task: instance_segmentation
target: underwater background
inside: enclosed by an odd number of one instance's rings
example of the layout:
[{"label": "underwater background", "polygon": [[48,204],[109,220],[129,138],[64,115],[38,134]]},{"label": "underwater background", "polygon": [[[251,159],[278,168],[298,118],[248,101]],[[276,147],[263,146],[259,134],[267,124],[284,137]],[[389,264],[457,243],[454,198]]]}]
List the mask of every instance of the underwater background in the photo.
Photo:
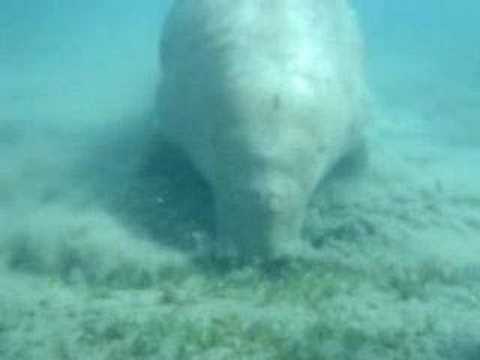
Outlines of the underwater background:
[{"label": "underwater background", "polygon": [[318,258],[271,265],[226,270],[195,259],[212,233],[212,199],[208,188],[182,157],[163,147],[150,127],[158,75],[158,48],[160,31],[171,1],[86,0],[79,2],[60,0],[1,0],[0,5],[0,359],[301,359],[432,359],[480,360],[480,165],[480,3],[473,1],[353,0],[366,41],[368,78],[375,99],[373,128],[369,131],[369,166],[359,177],[335,179],[321,186],[311,203],[303,235],[320,251]]}]

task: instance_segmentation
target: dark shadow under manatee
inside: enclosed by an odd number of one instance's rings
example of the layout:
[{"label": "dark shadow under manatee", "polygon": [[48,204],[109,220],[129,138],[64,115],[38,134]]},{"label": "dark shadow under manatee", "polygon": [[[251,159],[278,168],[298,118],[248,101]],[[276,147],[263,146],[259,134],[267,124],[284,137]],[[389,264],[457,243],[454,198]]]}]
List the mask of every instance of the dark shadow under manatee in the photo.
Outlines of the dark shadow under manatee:
[{"label": "dark shadow under manatee", "polygon": [[152,137],[145,148],[143,161],[136,165],[136,169],[122,190],[110,203],[111,208],[122,220],[161,244],[178,248],[190,252],[202,252],[208,237],[212,233],[214,225],[213,204],[210,188],[199,175],[185,155],[177,148],[160,137]]},{"label": "dark shadow under manatee", "polygon": [[114,127],[110,125],[91,135],[92,143],[83,161],[78,167],[75,178],[89,193],[85,203],[103,207],[132,230],[153,240],[162,245],[171,246],[187,252],[199,252],[213,229],[213,203],[209,187],[195,170],[184,154],[159,136],[152,125],[151,117],[145,115],[138,118],[127,118]]},{"label": "dark shadow under manatee", "polygon": [[325,182],[342,180],[347,179],[351,179],[355,177],[360,176],[367,166],[368,162],[368,147],[365,142],[361,142],[358,146],[354,147],[353,149],[337,162],[326,177],[318,186],[322,186]]}]

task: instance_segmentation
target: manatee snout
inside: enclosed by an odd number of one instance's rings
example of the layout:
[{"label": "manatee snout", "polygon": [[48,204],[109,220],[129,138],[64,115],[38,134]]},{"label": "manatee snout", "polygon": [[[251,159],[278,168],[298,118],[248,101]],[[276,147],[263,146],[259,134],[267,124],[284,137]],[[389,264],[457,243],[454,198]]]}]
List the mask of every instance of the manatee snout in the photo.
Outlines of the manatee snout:
[{"label": "manatee snout", "polygon": [[297,182],[285,176],[279,176],[275,173],[275,177],[269,177],[259,180],[247,180],[242,186],[235,189],[227,189],[221,188],[215,193],[217,225],[215,255],[219,257],[230,257],[234,259],[241,259],[247,262],[257,259],[262,259],[284,255],[285,252],[291,252],[291,246],[299,245],[299,239],[307,201],[304,191]]}]

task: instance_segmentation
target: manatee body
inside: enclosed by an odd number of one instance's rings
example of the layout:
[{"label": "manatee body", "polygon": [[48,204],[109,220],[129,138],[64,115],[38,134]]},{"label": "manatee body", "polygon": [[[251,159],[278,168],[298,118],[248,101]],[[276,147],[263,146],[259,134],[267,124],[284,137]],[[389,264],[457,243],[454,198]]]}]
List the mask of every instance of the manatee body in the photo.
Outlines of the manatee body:
[{"label": "manatee body", "polygon": [[367,93],[362,64],[363,46],[354,13],[346,0],[176,0],[165,23],[161,41],[161,56],[162,76],[159,93],[160,122],[163,133],[169,140],[182,148],[211,186],[215,197],[216,233],[213,250],[216,255],[236,258],[247,261],[294,253],[301,247],[300,234],[308,203],[316,186],[336,163],[361,143],[366,114]]}]

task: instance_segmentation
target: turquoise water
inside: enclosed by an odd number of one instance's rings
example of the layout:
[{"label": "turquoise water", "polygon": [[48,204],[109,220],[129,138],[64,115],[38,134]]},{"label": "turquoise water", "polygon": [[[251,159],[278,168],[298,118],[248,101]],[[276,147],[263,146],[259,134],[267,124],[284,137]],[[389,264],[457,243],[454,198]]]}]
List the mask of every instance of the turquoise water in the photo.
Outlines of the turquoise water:
[{"label": "turquoise water", "polygon": [[215,267],[202,258],[213,232],[213,200],[208,187],[185,159],[160,141],[154,126],[155,92],[159,76],[158,55],[159,34],[171,1],[121,1],[3,0],[0,5],[0,359],[278,359],[442,359],[471,360],[480,358],[480,50],[478,46],[480,5],[473,1],[353,1],[365,39],[367,72],[374,105],[368,136],[369,161],[366,170],[352,178],[333,178],[321,186],[310,203],[303,237],[319,251],[313,256],[240,268]]}]

